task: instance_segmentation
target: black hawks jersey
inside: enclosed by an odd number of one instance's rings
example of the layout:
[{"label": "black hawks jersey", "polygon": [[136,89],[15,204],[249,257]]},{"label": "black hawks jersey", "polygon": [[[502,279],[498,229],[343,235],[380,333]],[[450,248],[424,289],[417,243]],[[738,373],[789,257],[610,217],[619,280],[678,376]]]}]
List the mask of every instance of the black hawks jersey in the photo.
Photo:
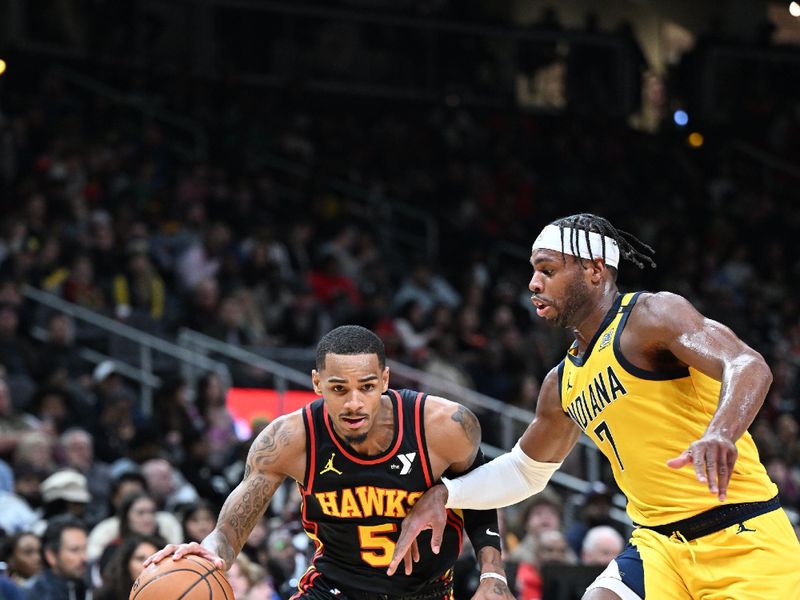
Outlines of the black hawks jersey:
[{"label": "black hawks jersey", "polygon": [[419,539],[420,560],[409,577],[401,566],[391,578],[386,573],[399,533],[402,520],[416,500],[434,484],[426,444],[423,418],[426,395],[417,391],[389,389],[387,393],[393,402],[395,430],[393,441],[384,453],[374,456],[361,455],[348,446],[334,431],[323,400],[319,399],[306,406],[303,413],[307,439],[307,461],[304,481],[300,488],[303,498],[302,513],[304,529],[315,542],[316,550],[311,567],[299,583],[301,591],[321,573],[345,589],[400,595],[414,593],[452,567],[461,549],[463,521],[460,511],[448,511],[448,521],[439,555],[434,555],[430,549],[430,531],[423,532]]}]

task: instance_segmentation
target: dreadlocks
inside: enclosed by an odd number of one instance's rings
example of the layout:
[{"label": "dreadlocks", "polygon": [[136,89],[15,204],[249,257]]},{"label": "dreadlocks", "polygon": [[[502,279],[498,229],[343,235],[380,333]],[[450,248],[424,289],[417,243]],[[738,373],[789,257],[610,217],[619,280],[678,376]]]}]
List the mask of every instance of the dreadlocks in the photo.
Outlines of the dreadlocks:
[{"label": "dreadlocks", "polygon": [[[614,227],[607,219],[588,213],[581,213],[556,220],[551,224],[559,227],[562,232],[567,227],[570,231],[570,254],[577,255],[578,241],[577,237],[583,232],[585,236],[585,242],[592,256],[601,255],[606,261],[606,249],[604,244],[601,253],[596,254],[592,252],[589,232],[594,232],[612,239],[617,243],[621,258],[631,261],[641,269],[643,269],[645,260],[654,269],[656,265],[651,256],[655,253],[653,249],[632,234]],[[564,253],[564,238],[562,234],[562,253]]]}]

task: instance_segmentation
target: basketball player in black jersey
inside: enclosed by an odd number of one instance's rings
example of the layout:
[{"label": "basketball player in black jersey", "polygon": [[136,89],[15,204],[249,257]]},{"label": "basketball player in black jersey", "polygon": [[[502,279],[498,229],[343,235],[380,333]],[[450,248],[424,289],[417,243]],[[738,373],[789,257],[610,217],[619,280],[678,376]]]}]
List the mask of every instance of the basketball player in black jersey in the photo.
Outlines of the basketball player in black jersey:
[{"label": "basketball player in black jersey", "polygon": [[[297,481],[301,492],[303,526],[316,545],[312,565],[300,581],[296,599],[379,600],[444,600],[453,598],[452,568],[461,549],[463,530],[467,532],[476,551],[482,574],[480,585],[474,598],[484,600],[512,600],[503,571],[496,511],[449,511],[441,548],[434,554],[425,539],[410,554],[404,572],[390,578],[386,573],[403,519],[417,499],[445,474],[464,473],[484,460],[479,448],[480,427],[474,414],[459,404],[420,392],[390,389],[383,344],[373,332],[358,326],[342,326],[326,334],[318,345],[312,381],[315,392],[322,397],[300,410],[276,419],[256,438],[249,452],[243,480],[227,499],[221,511],[216,529],[199,544],[168,545],[146,561],[145,566],[172,554],[175,560],[190,553],[203,556],[225,571],[230,567],[277,489],[288,475]],[[412,570],[412,558],[418,563]]]}]

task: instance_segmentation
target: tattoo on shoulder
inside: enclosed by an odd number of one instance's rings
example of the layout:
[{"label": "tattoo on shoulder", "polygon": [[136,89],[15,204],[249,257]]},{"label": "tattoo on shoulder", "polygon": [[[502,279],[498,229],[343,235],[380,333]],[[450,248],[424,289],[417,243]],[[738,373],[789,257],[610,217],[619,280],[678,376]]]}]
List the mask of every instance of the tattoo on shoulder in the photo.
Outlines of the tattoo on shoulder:
[{"label": "tattoo on shoulder", "polygon": [[474,414],[469,410],[463,406],[459,405],[455,413],[452,414],[451,418],[459,424],[465,432],[469,440],[476,444],[480,443],[480,425]]}]

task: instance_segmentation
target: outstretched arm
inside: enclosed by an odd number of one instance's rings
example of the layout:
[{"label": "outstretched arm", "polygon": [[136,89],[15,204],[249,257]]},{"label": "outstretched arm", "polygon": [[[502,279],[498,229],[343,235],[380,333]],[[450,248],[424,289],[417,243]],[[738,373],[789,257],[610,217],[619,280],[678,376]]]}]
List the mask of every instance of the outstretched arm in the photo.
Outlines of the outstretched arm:
[{"label": "outstretched arm", "polygon": [[678,468],[693,463],[698,481],[707,482],[711,492],[717,494],[720,501],[725,500],[728,485],[738,453],[735,444],[751,424],[763,403],[772,380],[772,374],[762,356],[743,342],[727,327],[702,315],[684,297],[663,292],[644,298],[634,323],[634,332],[638,337],[667,350],[682,364],[692,367],[721,382],[719,404],[703,436],[692,444],[682,454],[668,462],[669,467]]},{"label": "outstretched arm", "polygon": [[216,527],[200,544],[194,543],[176,545],[170,544],[146,560],[145,566],[161,560],[171,554],[175,560],[189,554],[197,554],[211,561],[223,571],[229,569],[236,556],[240,552],[252,530],[265,511],[275,492],[288,474],[302,473],[305,459],[305,438],[300,413],[294,413],[275,420],[259,434],[249,450],[242,482],[229,495],[221,510]]},{"label": "outstretched arm", "polygon": [[535,418],[513,450],[463,476],[432,487],[417,502],[403,522],[400,536],[388,570],[389,574],[393,574],[423,529],[433,529],[431,544],[433,552],[438,553],[441,543],[447,507],[487,509],[511,505],[542,490],[552,474],[576,443],[581,431],[562,410],[558,391],[557,370],[553,369],[544,380],[540,394]]}]

